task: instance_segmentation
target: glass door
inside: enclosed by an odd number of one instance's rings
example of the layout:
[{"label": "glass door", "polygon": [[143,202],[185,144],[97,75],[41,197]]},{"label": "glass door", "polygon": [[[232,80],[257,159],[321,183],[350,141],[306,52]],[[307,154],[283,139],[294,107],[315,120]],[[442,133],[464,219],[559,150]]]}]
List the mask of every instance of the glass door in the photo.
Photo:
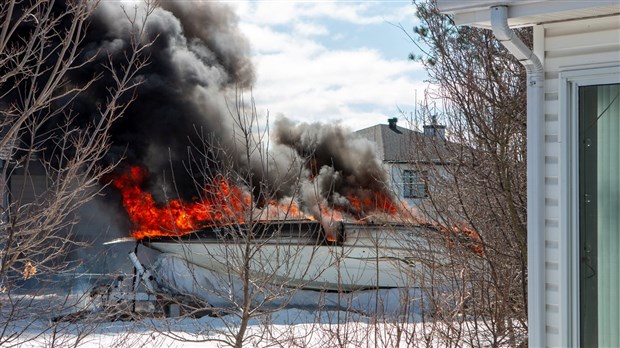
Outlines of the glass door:
[{"label": "glass door", "polygon": [[579,219],[580,273],[579,277],[580,329],[580,341],[582,347],[620,347],[620,84],[579,87],[579,139],[580,143],[579,160]]}]

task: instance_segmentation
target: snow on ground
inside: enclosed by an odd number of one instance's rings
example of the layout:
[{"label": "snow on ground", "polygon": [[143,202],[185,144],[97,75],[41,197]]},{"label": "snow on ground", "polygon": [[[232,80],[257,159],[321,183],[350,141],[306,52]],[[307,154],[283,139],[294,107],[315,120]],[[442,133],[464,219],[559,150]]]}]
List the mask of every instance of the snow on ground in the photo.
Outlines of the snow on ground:
[{"label": "snow on ground", "polygon": [[[481,329],[481,322],[440,323],[417,316],[414,320],[394,317],[370,316],[343,310],[285,308],[266,315],[259,315],[251,320],[242,345],[244,347],[445,347],[511,347],[515,345],[508,342],[493,345],[491,335]],[[189,347],[223,347],[232,345],[240,326],[240,318],[233,314],[218,317],[184,318],[145,318],[135,321],[111,321],[82,318],[74,322],[51,323],[52,313],[48,313],[33,320],[26,317],[11,323],[11,327],[3,333],[2,340],[16,334],[15,339],[0,346],[33,348],[44,347]],[[444,333],[458,334],[457,339],[450,341]]]},{"label": "snow on ground", "polygon": [[[30,324],[30,328],[23,333],[18,347],[60,347],[77,345],[82,347],[221,347],[234,340],[233,333],[238,327],[238,320],[231,318],[218,318],[204,317],[197,319],[151,319],[138,322],[114,322],[94,323],[84,322],[59,324],[55,332],[42,332],[50,323],[42,319]],[[343,311],[312,311],[296,309],[285,309],[275,313],[268,318],[254,319],[251,323],[243,347],[268,347],[272,346],[295,347],[411,347],[412,334],[423,329],[420,323],[372,323],[372,319]],[[403,337],[398,339],[399,332]]]},{"label": "snow on ground", "polygon": [[[459,338],[449,341],[442,333],[449,332],[446,324],[430,322],[412,322],[384,321],[343,311],[313,311],[298,309],[285,309],[276,312],[268,317],[252,320],[241,346],[246,347],[395,347],[513,347],[508,341],[492,346],[491,336],[482,331],[476,336],[470,336],[465,332],[459,332]],[[74,323],[62,323],[56,327],[56,332],[40,330],[48,327],[49,322],[42,320],[32,323],[29,329],[24,332],[14,346],[30,348],[47,347],[89,347],[224,347],[234,344],[234,333],[239,329],[238,319],[227,317],[220,318],[205,317],[197,319],[147,319],[136,322],[113,322],[91,323],[86,321]]]},{"label": "snow on ground", "polygon": [[[243,347],[443,347],[449,346],[470,347],[492,346],[492,339],[477,322],[441,323],[430,321],[421,289],[387,289],[339,294],[305,290],[299,290],[269,299],[258,291],[252,302],[254,310],[242,343]],[[111,321],[95,315],[86,315],[70,322],[54,323],[52,319],[63,313],[48,310],[60,301],[66,301],[73,308],[92,309],[96,306],[88,301],[89,295],[83,291],[75,291],[69,295],[23,296],[18,315],[1,334],[0,346],[35,347],[221,347],[232,345],[241,326],[240,316],[235,314],[234,305],[239,303],[239,284],[233,279],[221,279],[205,270],[188,270],[177,258],[159,258],[154,273],[159,283],[165,283],[168,288],[186,294],[193,294],[219,307],[232,309],[217,316],[166,318],[150,316],[131,321]],[[455,328],[460,341],[449,341],[443,333],[449,332]],[[0,306],[0,323],[6,323],[8,306]],[[0,296],[1,303],[8,303],[9,299],[6,294]],[[511,347],[510,343],[500,342],[499,346]],[[228,280],[227,287],[221,287],[224,280]],[[191,280],[180,276],[191,274]]]}]

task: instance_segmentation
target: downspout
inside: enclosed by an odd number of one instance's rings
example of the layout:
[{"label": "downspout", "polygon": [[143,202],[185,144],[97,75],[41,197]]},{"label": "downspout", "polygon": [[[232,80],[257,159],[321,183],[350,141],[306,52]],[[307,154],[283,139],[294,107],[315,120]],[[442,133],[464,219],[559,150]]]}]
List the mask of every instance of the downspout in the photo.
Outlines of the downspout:
[{"label": "downspout", "polygon": [[527,75],[527,242],[528,264],[528,339],[529,347],[545,347],[545,290],[544,213],[544,90],[543,86],[544,78],[544,69],[540,60],[516,35],[508,25],[508,6],[493,6],[490,13],[492,29],[495,36],[510,53],[524,65]]}]

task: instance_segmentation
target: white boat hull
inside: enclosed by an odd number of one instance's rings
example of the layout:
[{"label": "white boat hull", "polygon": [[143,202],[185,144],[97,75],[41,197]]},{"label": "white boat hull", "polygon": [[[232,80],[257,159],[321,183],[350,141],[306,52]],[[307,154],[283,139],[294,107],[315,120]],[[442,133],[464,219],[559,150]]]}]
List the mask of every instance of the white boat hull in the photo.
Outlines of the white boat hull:
[{"label": "white boat hull", "polygon": [[[316,231],[306,230],[306,223],[302,223],[300,228],[286,226],[287,233],[280,233],[278,229],[254,238],[239,237],[209,238],[203,237],[150,239],[142,242],[148,247],[162,252],[174,254],[196,265],[221,274],[228,274],[241,277],[246,270],[253,283],[267,283],[299,288],[348,291],[371,288],[418,287],[428,271],[428,265],[433,264],[437,254],[431,251],[423,235],[437,232],[426,227],[396,226],[384,226],[360,224],[343,224],[344,234],[339,243],[330,243],[317,236]],[[223,233],[220,228],[211,233]]]}]

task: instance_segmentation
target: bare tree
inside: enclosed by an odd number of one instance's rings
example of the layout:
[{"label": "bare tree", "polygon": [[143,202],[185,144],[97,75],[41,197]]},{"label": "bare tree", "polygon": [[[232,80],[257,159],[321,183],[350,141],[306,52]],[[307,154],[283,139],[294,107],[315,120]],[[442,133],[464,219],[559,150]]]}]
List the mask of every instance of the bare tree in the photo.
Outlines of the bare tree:
[{"label": "bare tree", "polygon": [[[77,222],[76,211],[99,193],[101,176],[110,172],[114,165],[100,164],[110,146],[109,132],[115,120],[119,118],[132,100],[133,91],[140,82],[136,77],[148,58],[144,50],[150,45],[144,31],[146,20],[155,6],[150,0],[140,11],[136,9],[125,12],[130,43],[120,61],[112,59],[111,53],[104,49],[87,53],[81,45],[88,32],[91,17],[98,9],[98,1],[70,1],[58,2],[42,0],[24,1],[10,0],[0,3],[0,192],[2,196],[0,231],[0,285],[3,299],[0,317],[0,346],[19,343],[38,317],[46,313],[60,314],[83,299],[64,298],[48,301],[36,296],[47,280],[62,281],[62,275],[75,268],[77,264],[66,261],[67,254],[74,245],[72,227]],[[96,112],[87,123],[77,123],[74,101],[102,78],[113,82],[107,85],[105,97],[98,100]],[[76,81],[70,76],[96,61],[104,61],[97,73],[82,81]],[[38,282],[34,289],[23,288],[28,280]],[[54,325],[36,329],[41,333],[59,328]],[[65,344],[59,339],[57,345]]]},{"label": "bare tree", "polygon": [[[304,180],[309,160],[291,153],[291,161],[278,161],[269,150],[269,128],[261,126],[252,102],[249,107],[242,98],[237,98],[230,109],[234,137],[232,141],[223,142],[219,134],[203,134],[197,129],[199,142],[189,149],[185,172],[173,174],[162,187],[164,193],[157,204],[150,192],[141,191],[140,183],[122,178],[113,184],[122,191],[126,209],[134,223],[134,234],[145,238],[142,243],[157,250],[177,254],[179,258],[162,257],[155,268],[161,283],[173,291],[165,301],[171,312],[187,317],[200,317],[209,314],[219,316],[214,325],[201,319],[195,322],[201,329],[186,328],[176,329],[172,326],[155,327],[161,334],[183,341],[214,341],[236,347],[265,342],[284,345],[290,339],[300,342],[312,342],[308,334],[286,333],[273,328],[274,313],[292,304],[310,309],[331,311],[316,319],[329,325],[317,325],[318,330],[335,338],[327,346],[344,346],[363,341],[365,336],[373,334],[372,342],[389,341],[394,346],[413,339],[408,332],[413,313],[420,305],[422,292],[407,288],[385,292],[379,291],[350,292],[359,289],[351,285],[363,271],[373,272],[377,283],[386,263],[401,264],[404,272],[396,276],[400,285],[416,287],[434,261],[432,249],[422,235],[430,233],[437,238],[437,230],[421,226],[405,228],[404,224],[382,225],[357,220],[350,235],[342,240],[328,240],[326,233],[331,227],[330,207],[304,207],[319,213],[315,221],[309,221],[310,216],[302,214],[298,205],[300,185],[311,183]],[[195,195],[191,201],[179,199],[177,183],[188,177],[194,179]],[[308,288],[320,290],[327,285],[322,275],[329,273],[331,294],[299,290]],[[311,202],[320,202],[319,187],[305,188],[305,193],[314,192]],[[384,337],[383,330],[388,325],[395,328],[398,338]],[[374,243],[362,251],[352,255],[352,248],[364,248],[363,243]],[[364,260],[350,268],[346,266],[357,261],[346,260],[346,256]],[[390,308],[384,308],[386,297],[391,298]],[[370,321],[371,325],[355,323],[361,319]],[[187,331],[200,333],[188,338]],[[379,283],[363,285],[367,287],[379,287]],[[297,188],[291,192],[282,186]],[[284,199],[280,191],[289,192]]]},{"label": "bare tree", "polygon": [[[436,117],[448,124],[446,139],[430,144],[412,144],[428,162],[442,161],[441,169],[430,173],[428,198],[421,208],[447,231],[455,231],[448,236],[453,240],[450,267],[442,270],[453,292],[437,303],[437,318],[443,322],[438,334],[443,335],[447,346],[468,346],[509,344],[513,346],[522,345],[525,341],[527,297],[526,198],[525,74],[519,63],[503,48],[490,31],[476,28],[457,27],[450,17],[439,13],[435,1],[414,1],[420,23],[414,30],[411,39],[418,49],[410,58],[423,64],[436,88],[429,90],[421,113],[427,123]],[[531,43],[531,31],[524,29],[516,31],[525,43]]]},{"label": "bare tree", "polygon": [[[285,198],[277,196],[281,185],[298,186],[305,163],[296,158],[279,168],[268,151],[269,143],[268,127],[262,125],[252,102],[247,103],[238,91],[229,108],[233,129],[232,141],[222,141],[221,134],[203,133],[203,129],[197,129],[197,142],[188,150],[188,159],[185,164],[186,172],[176,173],[162,186],[164,203],[157,204],[157,231],[145,236],[144,244],[166,252],[156,238],[167,237],[166,243],[177,245],[175,253],[182,257],[175,260],[163,260],[165,268],[158,272],[163,285],[172,291],[164,302],[168,308],[177,308],[177,313],[184,317],[221,316],[220,326],[202,328],[199,335],[189,338],[169,327],[155,327],[161,334],[182,341],[217,341],[224,345],[240,347],[258,343],[268,337],[270,316],[287,305],[298,290],[317,279],[324,270],[334,266],[337,248],[322,258],[318,256],[319,247],[329,244],[320,223],[308,221],[298,206],[295,192]],[[193,178],[196,191],[194,200],[190,202],[178,199],[177,175]],[[266,178],[271,177],[270,171],[279,171],[278,177],[295,182],[269,183]],[[180,216],[190,216],[191,227],[185,230],[178,222]],[[130,213],[135,226],[139,231],[141,219]],[[259,330],[249,328],[251,321],[260,321]],[[127,212],[136,211],[126,204],[136,200],[127,199],[125,203]],[[130,191],[121,183],[113,183],[122,191]],[[313,258],[321,261],[307,262]],[[203,266],[194,267],[192,262]],[[144,207],[139,213],[149,209]],[[169,193],[166,187],[173,188]]]}]

